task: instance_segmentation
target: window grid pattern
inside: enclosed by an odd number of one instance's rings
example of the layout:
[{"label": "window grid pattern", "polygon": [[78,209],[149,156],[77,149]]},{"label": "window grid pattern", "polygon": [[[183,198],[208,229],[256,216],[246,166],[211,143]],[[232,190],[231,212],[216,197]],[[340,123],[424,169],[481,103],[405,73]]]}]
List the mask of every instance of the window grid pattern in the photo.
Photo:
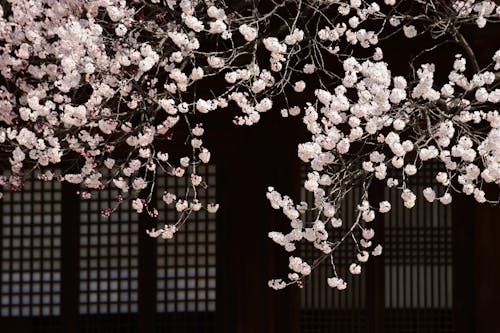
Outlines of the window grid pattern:
[{"label": "window grid pattern", "polygon": [[[138,312],[138,229],[139,225],[137,213],[131,209],[129,201],[123,201],[117,210],[108,217],[101,216],[101,211],[110,207],[115,207],[118,191],[110,189],[98,192],[91,200],[80,200],[80,223],[79,272],[80,280],[79,313],[83,315],[94,314],[130,314]],[[84,321],[90,326],[90,321]],[[115,322],[114,327],[120,326]]]},{"label": "window grid pattern", "polygon": [[[416,206],[411,209],[407,209],[402,205],[399,191],[385,189],[385,195],[390,202],[394,203],[392,212],[385,217],[384,222],[385,234],[384,247],[385,304],[386,310],[385,331],[389,333],[402,331],[410,333],[425,332],[453,332],[453,324],[452,309],[453,305],[452,244],[451,206],[445,206],[437,202],[429,203],[422,197],[422,190],[433,182],[438,165],[428,163],[417,176],[408,178],[409,187],[417,194]],[[438,193],[443,190],[437,187],[433,189]]]},{"label": "window grid pattern", "polygon": [[[366,291],[366,274],[354,275],[348,272],[348,267],[351,263],[356,261],[356,255],[354,241],[349,237],[333,254],[334,261],[338,275],[347,282],[348,290],[340,291],[329,287],[326,280],[334,275],[331,265],[330,260],[326,260],[317,267],[309,279],[305,283],[301,295],[301,312],[300,329],[302,333],[343,332],[348,333],[367,332]],[[344,223],[341,228],[332,230],[331,226],[327,226],[327,230],[337,238],[341,237],[349,228],[356,217],[354,209],[361,199],[361,192],[360,188],[355,188],[347,194],[341,206],[340,215]],[[319,251],[308,244],[300,249],[304,258],[316,258]],[[312,193],[302,189],[301,199],[311,205],[314,201]],[[307,212],[305,221],[313,221],[315,217]]]},{"label": "window grid pattern", "polygon": [[[171,321],[177,323],[180,328],[187,324],[189,316],[182,315],[182,313],[198,313],[197,317],[205,318],[201,321],[208,325],[212,317],[203,315],[215,311],[216,291],[216,223],[215,214],[208,214],[205,209],[191,216],[189,220],[182,226],[173,239],[167,240],[159,239],[157,245],[157,301],[156,308],[158,313],[171,313],[175,312],[178,319]],[[216,170],[214,165],[199,165],[197,171],[210,186],[206,189],[198,187],[198,197],[201,202],[216,202],[215,177]],[[162,174],[157,174],[157,181],[161,188],[172,189],[181,194],[187,187],[186,178],[176,178]],[[177,214],[174,205],[167,206],[161,203],[159,212],[158,221],[168,224],[174,223],[177,219]],[[157,321],[157,325],[172,326],[167,321]],[[158,200],[161,200],[163,193],[158,193]]]},{"label": "window grid pattern", "polygon": [[[26,181],[25,188],[20,192],[12,192],[6,191],[1,202],[2,212],[2,222],[0,227],[1,243],[1,266],[0,270],[1,280],[1,308],[0,313],[2,317],[54,317],[60,315],[61,285],[61,184],[57,182],[45,182],[38,180]],[[54,328],[47,320],[42,320],[44,326]],[[44,328],[39,325],[33,325],[35,331]]]}]

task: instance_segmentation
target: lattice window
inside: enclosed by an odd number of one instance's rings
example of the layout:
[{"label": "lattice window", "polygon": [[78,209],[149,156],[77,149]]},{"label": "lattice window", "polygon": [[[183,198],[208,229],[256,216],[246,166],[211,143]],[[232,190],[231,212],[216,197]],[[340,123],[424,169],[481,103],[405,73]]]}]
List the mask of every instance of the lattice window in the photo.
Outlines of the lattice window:
[{"label": "lattice window", "polygon": [[385,280],[386,332],[453,332],[452,308],[453,304],[452,247],[451,206],[445,206],[436,202],[431,204],[425,201],[421,194],[422,190],[432,182],[437,169],[437,165],[427,164],[417,177],[410,177],[408,181],[412,189],[419,194],[415,207],[409,210],[402,206],[399,192],[386,189],[386,195],[393,204],[393,210],[385,219],[385,249],[384,253],[385,267]]},{"label": "lattice window", "polygon": [[[171,240],[158,239],[157,252],[157,312],[215,312],[216,251],[216,224],[215,215],[201,211],[187,221]],[[200,165],[197,173],[203,176],[210,186],[207,190],[199,189],[198,196],[202,202],[216,202],[215,181],[215,165]],[[157,179],[162,188],[171,189],[175,188],[177,192],[186,189],[186,179],[167,177],[163,174],[159,174]],[[177,215],[174,207],[160,206],[158,221],[167,221],[171,223],[176,221]],[[161,200],[162,193],[158,193],[158,200]]]},{"label": "lattice window", "polygon": [[[409,178],[410,187],[418,192],[419,196],[415,207],[410,210],[403,207],[399,191],[385,189],[385,198],[392,203],[393,209],[384,219],[384,255],[377,261],[377,265],[384,265],[385,312],[383,320],[384,326],[383,331],[388,333],[405,332],[411,333],[424,332],[453,332],[453,299],[451,207],[436,203],[430,204],[424,201],[420,193],[434,177],[436,166],[429,164],[418,176]],[[349,289],[345,292],[341,293],[326,286],[324,279],[332,274],[329,264],[323,264],[306,284],[301,296],[301,332],[367,332],[367,312],[375,309],[367,309],[366,271],[360,276],[344,275],[347,279]],[[342,215],[343,221],[353,221],[355,206],[359,203],[360,192],[354,191],[344,200]],[[335,260],[339,267],[344,267],[353,261],[352,243],[347,243],[336,252]],[[302,199],[311,202],[312,198],[310,193],[304,191]]]},{"label": "lattice window", "polygon": [[80,246],[79,250],[80,288],[79,310],[80,314],[101,314],[134,313],[138,311],[138,231],[139,225],[137,213],[131,210],[129,201],[122,202],[119,209],[109,217],[101,217],[101,211],[106,208],[113,207],[116,203],[117,190],[105,190],[98,193],[90,201],[82,200],[80,204]]},{"label": "lattice window", "polygon": [[1,308],[0,313],[2,317],[33,316],[56,316],[60,314],[61,284],[61,184],[56,182],[45,183],[39,180],[34,180],[26,183],[24,190],[20,192],[5,192],[4,197],[1,202],[2,220],[0,228],[1,242],[1,267],[0,272],[1,288]]},{"label": "lattice window", "polygon": [[[329,260],[322,263],[306,282],[301,294],[301,332],[308,333],[337,332],[353,333],[360,332],[367,332],[366,323],[367,319],[366,308],[366,274],[356,275],[349,274],[347,267],[357,259],[352,238],[348,238],[334,253],[334,260],[338,274],[347,282],[348,291],[340,291],[331,288],[327,285],[326,278],[333,276],[332,268]],[[333,231],[337,238],[346,232],[355,219],[356,212],[354,209],[361,199],[361,191],[356,188],[345,197],[340,213],[340,216],[344,222],[343,227]],[[313,258],[318,255],[320,251],[308,245],[301,248],[302,254],[305,258]],[[302,189],[301,200],[306,201],[311,205],[313,201],[313,194]],[[307,214],[306,220],[311,222],[315,218],[312,214]],[[330,234],[333,229],[329,228]]]},{"label": "lattice window", "polygon": [[[79,238],[71,264],[78,266],[79,280],[78,298],[69,307],[77,306],[79,315],[78,329],[82,331],[131,332],[141,325],[138,321],[139,289],[139,216],[131,210],[129,202],[124,201],[118,210],[109,217],[101,217],[101,211],[116,204],[117,190],[98,191],[91,200],[80,200],[79,211],[71,214],[76,220],[62,224],[62,188],[60,182],[46,183],[37,180],[27,182],[23,192],[7,193],[1,202],[2,216],[0,250],[2,259],[0,269],[1,287],[1,317],[29,316],[27,323],[36,332],[51,332],[60,330],[62,305],[61,300],[61,246],[62,228],[78,228]],[[158,240],[153,269],[142,274],[153,274],[157,280],[155,299],[142,295],[144,301],[155,304],[158,315],[155,324],[157,330],[162,332],[166,328],[190,329],[194,332],[213,331],[215,318],[216,284],[216,224],[215,215],[201,212],[187,222],[172,241]],[[199,196],[203,202],[215,202],[215,166],[199,166],[198,173],[204,176],[211,186],[206,190],[200,189]],[[184,180],[159,175],[158,182],[168,188],[176,187],[179,191],[186,187]],[[171,224],[175,220],[175,212],[161,204],[159,219]]]}]

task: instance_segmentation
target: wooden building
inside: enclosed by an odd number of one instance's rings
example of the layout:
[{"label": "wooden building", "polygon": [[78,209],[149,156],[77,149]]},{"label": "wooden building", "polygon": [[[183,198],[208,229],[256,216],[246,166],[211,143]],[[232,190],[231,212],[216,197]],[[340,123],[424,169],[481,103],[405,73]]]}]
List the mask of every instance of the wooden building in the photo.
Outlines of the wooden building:
[{"label": "wooden building", "polygon": [[[392,214],[373,223],[385,249],[384,255],[370,260],[361,276],[349,277],[347,290],[343,292],[330,289],[326,284],[327,268],[320,267],[303,289],[293,287],[277,292],[267,287],[267,280],[286,275],[288,254],[266,238],[269,231],[287,227],[282,217],[270,207],[264,194],[269,184],[297,198],[301,196],[300,181],[303,171],[296,155],[296,146],[303,138],[298,119],[278,119],[278,112],[269,112],[260,123],[251,128],[231,127],[232,112],[221,112],[207,124],[208,145],[213,148],[213,164],[202,170],[214,186],[202,195],[222,203],[216,217],[201,214],[190,222],[170,241],[150,239],[145,232],[153,223],[148,217],[135,215],[126,205],[109,219],[100,217],[100,210],[108,206],[113,194],[105,191],[92,201],[79,201],[75,186],[57,183],[28,182],[24,192],[6,193],[0,204],[0,333],[148,332],[283,333],[500,333],[497,315],[500,306],[500,210],[496,207],[475,205],[469,198],[456,198],[450,207],[420,203],[411,211],[394,204]],[[347,247],[339,249],[338,261],[345,266],[351,262],[353,255]],[[487,44],[498,32],[474,41],[479,48],[492,49]],[[160,221],[171,221],[174,213],[160,205]],[[160,174],[157,182],[168,187],[183,186],[182,182],[170,182]],[[395,194],[380,190],[379,196],[389,198]],[[355,193],[347,201],[347,205],[355,205]],[[425,181],[425,172],[417,181]],[[400,50],[391,55],[398,58]]]},{"label": "wooden building", "polygon": [[[265,197],[266,186],[272,185],[284,192],[300,196],[301,167],[295,155],[296,144],[302,139],[293,119],[278,120],[271,114],[256,128],[208,128],[214,153],[214,163],[202,171],[215,185],[202,195],[218,200],[222,206],[216,217],[202,214],[190,222],[170,241],[150,239],[144,232],[153,225],[147,217],[136,215],[126,206],[109,219],[100,217],[100,210],[108,206],[113,194],[105,191],[92,201],[80,201],[74,186],[56,183],[29,182],[24,192],[6,193],[0,204],[2,220],[0,228],[0,325],[2,333],[47,332],[298,332],[304,333],[341,332],[406,332],[410,333],[439,332],[500,332],[495,314],[500,307],[500,250],[496,239],[500,233],[499,209],[475,205],[468,199],[456,199],[450,207],[419,202],[411,212],[396,204],[390,217],[374,222],[385,248],[385,254],[372,260],[361,275],[348,278],[349,288],[343,292],[330,289],[326,283],[327,270],[321,266],[302,290],[294,287],[276,292],[267,287],[267,279],[286,274],[288,255],[267,238],[267,232],[286,226],[279,213],[271,209]],[[348,245],[336,255],[340,264],[348,265],[353,257]],[[166,177],[159,175],[158,183],[170,187],[183,186],[182,182],[166,183]],[[172,219],[174,212],[162,208],[159,221]],[[355,205],[355,192],[346,202]],[[388,198],[393,194],[380,192]]]}]

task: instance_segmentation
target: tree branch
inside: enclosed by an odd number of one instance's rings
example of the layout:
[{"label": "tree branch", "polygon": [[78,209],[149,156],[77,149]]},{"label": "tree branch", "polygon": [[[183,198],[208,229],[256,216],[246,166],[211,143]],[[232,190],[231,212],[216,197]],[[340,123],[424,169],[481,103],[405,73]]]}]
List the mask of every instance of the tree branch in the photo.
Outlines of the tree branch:
[{"label": "tree branch", "polygon": [[474,52],[467,41],[463,35],[458,29],[454,29],[454,37],[456,42],[461,45],[467,55],[468,58],[471,62],[473,67],[474,73],[479,73],[480,71],[480,67],[477,60]]}]

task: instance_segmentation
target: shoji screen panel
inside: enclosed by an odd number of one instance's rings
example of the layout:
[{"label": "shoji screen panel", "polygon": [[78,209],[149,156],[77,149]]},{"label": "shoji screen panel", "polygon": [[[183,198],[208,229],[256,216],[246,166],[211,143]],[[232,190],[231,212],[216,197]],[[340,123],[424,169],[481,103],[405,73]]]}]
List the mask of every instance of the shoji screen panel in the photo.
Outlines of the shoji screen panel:
[{"label": "shoji screen panel", "polygon": [[28,180],[22,192],[12,192],[6,191],[3,198],[0,202],[2,213],[1,218],[0,235],[1,239],[0,288],[1,295],[0,312],[0,317],[32,317],[32,330],[36,332],[49,331],[55,331],[59,325],[59,316],[61,312],[61,214],[61,184],[56,182],[45,183],[39,180]]},{"label": "shoji screen panel", "polygon": [[[157,248],[157,301],[156,308],[158,314],[157,327],[160,332],[166,329],[192,329],[197,332],[211,330],[213,325],[216,297],[215,291],[216,285],[216,225],[215,214],[209,214],[205,211],[200,211],[192,216],[180,229],[175,235],[173,239],[168,240],[158,239]],[[216,202],[215,183],[215,165],[200,165],[197,170],[198,174],[203,176],[210,186],[206,189],[198,188],[198,198],[203,202]],[[182,193],[187,189],[186,179],[176,178],[159,174],[157,180],[161,188]],[[177,216],[174,206],[166,206],[160,203],[158,222],[166,224],[175,223]],[[158,201],[164,193],[158,193]]]},{"label": "shoji screen panel", "polygon": [[80,231],[79,264],[80,287],[79,302],[79,312],[83,319],[82,324],[86,331],[92,332],[96,329],[106,329],[106,332],[126,332],[134,330],[132,323],[138,310],[138,232],[139,226],[138,215],[132,210],[128,201],[122,202],[118,210],[111,214],[110,218],[101,216],[101,211],[105,209],[116,205],[116,197],[118,193],[116,190],[106,190],[100,192],[91,200],[82,200],[80,204]]},{"label": "shoji screen panel", "polygon": [[[416,205],[410,210],[405,208],[402,204],[399,191],[386,190],[386,195],[393,204],[393,211],[385,217],[385,249],[383,258],[385,262],[385,332],[406,332],[410,333],[425,332],[454,332],[452,312],[453,302],[452,292],[453,288],[452,263],[452,231],[451,206],[445,206],[437,202],[429,203],[422,197],[422,190],[432,183],[437,169],[437,165],[428,165],[425,169],[409,179],[410,187],[418,192]],[[436,186],[435,191],[439,193]]]},{"label": "shoji screen panel", "polygon": [[[304,333],[324,333],[328,332],[349,333],[367,332],[366,291],[366,274],[354,275],[348,272],[348,266],[355,261],[356,255],[354,241],[350,237],[333,253],[334,261],[338,273],[348,284],[347,290],[339,291],[328,286],[326,279],[333,276],[333,270],[328,259],[312,272],[311,278],[307,280],[301,293],[301,312],[300,331]],[[356,188],[346,196],[340,212],[340,216],[344,222],[342,227],[334,231],[335,239],[340,238],[349,228],[355,219],[355,208],[361,197],[360,189]],[[301,250],[305,257],[314,258],[321,252],[309,245]],[[302,189],[302,199],[311,205],[313,201],[313,194]],[[308,213],[307,221],[314,221],[314,216]],[[327,227],[328,232],[332,232],[332,227]]]}]

